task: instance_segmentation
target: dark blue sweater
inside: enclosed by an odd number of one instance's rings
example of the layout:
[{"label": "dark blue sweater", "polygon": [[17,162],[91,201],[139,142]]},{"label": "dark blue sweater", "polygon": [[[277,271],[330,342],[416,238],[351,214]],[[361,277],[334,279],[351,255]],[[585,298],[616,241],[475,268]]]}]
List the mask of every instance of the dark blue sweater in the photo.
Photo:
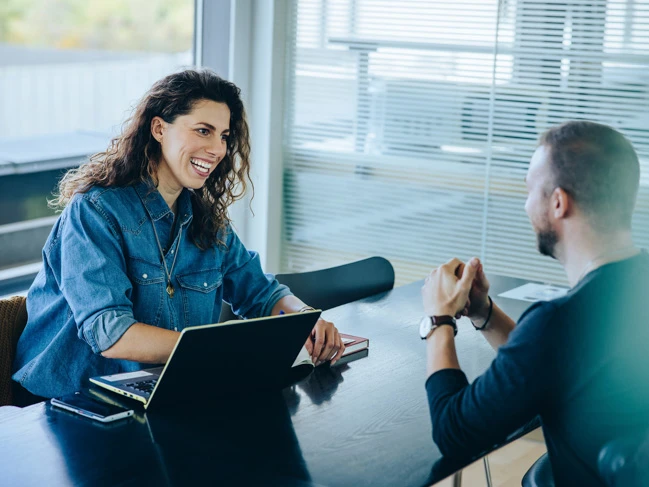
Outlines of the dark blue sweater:
[{"label": "dark blue sweater", "polygon": [[464,373],[456,369],[445,369],[432,374],[426,382],[434,439],[444,456],[454,457],[474,455],[502,441],[518,428],[540,415],[555,479],[557,485],[604,485],[597,473],[597,457],[602,446],[612,439],[647,428],[649,424],[649,256],[644,252],[635,257],[603,266],[590,273],[564,297],[552,301],[536,303],[526,311],[487,371],[470,385]]}]

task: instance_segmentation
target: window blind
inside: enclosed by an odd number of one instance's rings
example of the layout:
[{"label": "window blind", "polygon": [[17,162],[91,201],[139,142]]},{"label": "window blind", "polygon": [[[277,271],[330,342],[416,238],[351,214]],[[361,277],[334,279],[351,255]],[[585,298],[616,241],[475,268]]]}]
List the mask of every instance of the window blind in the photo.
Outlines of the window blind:
[{"label": "window blind", "polygon": [[382,255],[394,263],[398,284],[420,279],[432,268],[455,256],[460,258],[481,257],[488,272],[555,283],[567,283],[562,268],[555,260],[538,255],[535,236],[524,210],[526,195],[524,177],[539,134],[549,127],[571,119],[586,119],[609,124],[621,130],[633,143],[641,158],[642,178],[634,224],[636,243],[647,248],[649,241],[649,0],[439,0],[435,1],[331,0],[296,0],[289,11],[286,51],[287,66],[284,139],[282,272],[294,272],[325,267],[372,255]]}]

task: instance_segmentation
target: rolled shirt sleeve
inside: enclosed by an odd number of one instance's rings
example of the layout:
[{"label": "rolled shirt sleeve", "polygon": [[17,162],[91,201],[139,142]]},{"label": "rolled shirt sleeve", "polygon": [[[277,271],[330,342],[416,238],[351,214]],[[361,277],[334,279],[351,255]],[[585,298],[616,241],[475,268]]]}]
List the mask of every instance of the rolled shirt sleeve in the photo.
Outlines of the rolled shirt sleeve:
[{"label": "rolled shirt sleeve", "polygon": [[117,342],[130,326],[136,322],[133,315],[133,305],[130,299],[132,285],[127,275],[125,259],[116,225],[89,197],[82,195],[72,201],[66,221],[61,230],[61,242],[59,287],[69,305],[77,325],[79,338],[88,343],[94,353],[100,353],[108,349]]},{"label": "rolled shirt sleeve", "polygon": [[90,346],[95,353],[100,353],[110,348],[133,324],[137,322],[133,317],[132,313],[126,311],[112,310],[108,310],[99,313],[94,319],[88,319],[80,329],[83,338]]}]

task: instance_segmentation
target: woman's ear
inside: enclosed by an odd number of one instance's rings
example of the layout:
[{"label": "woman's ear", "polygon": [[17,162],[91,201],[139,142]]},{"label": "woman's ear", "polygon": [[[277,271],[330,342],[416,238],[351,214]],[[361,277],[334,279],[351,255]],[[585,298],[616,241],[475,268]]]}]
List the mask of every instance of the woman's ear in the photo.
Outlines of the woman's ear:
[{"label": "woman's ear", "polygon": [[166,123],[161,117],[157,116],[152,119],[151,124],[151,133],[154,138],[160,143],[161,143],[166,127]]}]

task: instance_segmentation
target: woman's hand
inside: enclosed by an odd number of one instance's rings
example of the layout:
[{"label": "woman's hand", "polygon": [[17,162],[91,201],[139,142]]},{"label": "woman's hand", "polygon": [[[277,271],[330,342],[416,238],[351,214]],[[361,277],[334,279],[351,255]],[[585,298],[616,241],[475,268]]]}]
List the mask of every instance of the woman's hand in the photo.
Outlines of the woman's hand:
[{"label": "woman's hand", "polygon": [[339,360],[345,349],[341,336],[333,323],[324,320],[321,317],[317,322],[311,334],[307,340],[305,346],[311,356],[313,363],[317,366],[326,361],[330,360],[332,365]]}]

